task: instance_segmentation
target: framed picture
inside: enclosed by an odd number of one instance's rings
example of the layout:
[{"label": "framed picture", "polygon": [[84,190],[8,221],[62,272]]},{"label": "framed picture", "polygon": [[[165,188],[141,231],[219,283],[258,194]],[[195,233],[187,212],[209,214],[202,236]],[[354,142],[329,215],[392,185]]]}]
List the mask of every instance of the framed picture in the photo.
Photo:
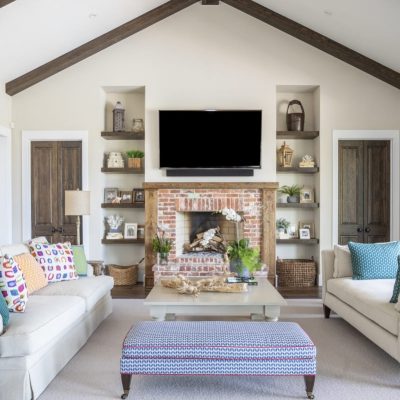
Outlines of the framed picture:
[{"label": "framed picture", "polygon": [[314,189],[312,188],[303,187],[300,192],[300,203],[313,203],[315,202],[314,193]]},{"label": "framed picture", "polygon": [[121,203],[132,203],[133,201],[133,192],[131,191],[120,191],[120,195],[119,196],[121,199]]},{"label": "framed picture", "polygon": [[299,222],[299,230],[304,229],[308,229],[309,231],[310,238],[315,238],[315,226],[313,222],[305,222],[301,221],[303,222]]},{"label": "framed picture", "polygon": [[125,223],[124,234],[124,238],[127,239],[137,239],[138,224],[136,223]]},{"label": "framed picture", "polygon": [[144,190],[142,189],[134,189],[134,202],[139,203],[143,203],[145,201]]},{"label": "framed picture", "polygon": [[104,203],[113,203],[113,201],[117,199],[119,191],[118,188],[105,188],[104,191]]},{"label": "framed picture", "polygon": [[140,239],[144,239],[145,233],[145,226],[143,225],[138,225],[137,232],[137,238]]},{"label": "framed picture", "polygon": [[299,238],[302,239],[310,239],[310,230],[308,229],[299,229]]}]

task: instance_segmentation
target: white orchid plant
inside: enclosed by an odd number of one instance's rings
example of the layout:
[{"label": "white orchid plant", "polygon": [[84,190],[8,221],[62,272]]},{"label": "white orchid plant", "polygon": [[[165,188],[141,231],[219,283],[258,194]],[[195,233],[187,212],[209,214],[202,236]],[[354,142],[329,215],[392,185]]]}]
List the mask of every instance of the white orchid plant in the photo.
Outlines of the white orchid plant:
[{"label": "white orchid plant", "polygon": [[226,220],[238,223],[239,222],[243,222],[245,221],[244,217],[231,208],[226,207],[221,210],[218,211],[218,213],[223,214],[221,215],[225,216]]}]

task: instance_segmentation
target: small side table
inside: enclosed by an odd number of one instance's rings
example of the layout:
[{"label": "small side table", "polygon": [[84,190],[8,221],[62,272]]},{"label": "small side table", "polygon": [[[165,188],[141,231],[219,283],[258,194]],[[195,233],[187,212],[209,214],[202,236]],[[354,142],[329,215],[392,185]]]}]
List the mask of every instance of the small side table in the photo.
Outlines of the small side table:
[{"label": "small side table", "polygon": [[105,271],[104,261],[100,260],[88,260],[87,263],[91,265],[93,267],[94,275],[97,276],[104,275]]}]

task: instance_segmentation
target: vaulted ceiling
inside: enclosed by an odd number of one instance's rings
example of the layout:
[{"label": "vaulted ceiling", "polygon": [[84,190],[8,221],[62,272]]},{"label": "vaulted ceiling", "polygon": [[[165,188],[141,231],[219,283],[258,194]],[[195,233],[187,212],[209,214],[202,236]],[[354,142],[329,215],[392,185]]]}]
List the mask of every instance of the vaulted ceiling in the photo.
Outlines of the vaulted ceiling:
[{"label": "vaulted ceiling", "polygon": [[[0,9],[0,53],[2,59],[6,59],[7,63],[0,63],[0,80],[4,82],[15,78],[136,17],[166,2],[165,0],[82,0],[78,1],[62,0],[17,0]],[[397,20],[400,13],[400,0],[337,0],[333,1],[321,0],[255,0],[256,2],[300,23],[400,73],[400,25]]]}]

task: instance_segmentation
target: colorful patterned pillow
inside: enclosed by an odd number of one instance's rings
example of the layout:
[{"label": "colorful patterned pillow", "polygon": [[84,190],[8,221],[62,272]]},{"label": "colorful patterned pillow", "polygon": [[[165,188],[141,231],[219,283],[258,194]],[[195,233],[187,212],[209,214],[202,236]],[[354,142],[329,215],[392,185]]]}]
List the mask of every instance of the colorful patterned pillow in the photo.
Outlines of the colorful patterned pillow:
[{"label": "colorful patterned pillow", "polygon": [[[9,320],[9,310],[6,302],[5,299],[1,293],[0,294],[0,319],[2,320],[3,328],[7,327]],[[0,328],[0,336],[2,332],[2,331]]]},{"label": "colorful patterned pillow", "polygon": [[72,245],[74,263],[76,268],[76,270],[79,276],[87,276],[87,262],[85,253],[84,248],[82,245]]},{"label": "colorful patterned pillow", "polygon": [[397,274],[398,266],[397,260],[400,253],[400,241],[395,242],[366,244],[362,243],[349,242],[348,245],[351,255],[353,272],[353,279],[356,280],[379,279],[395,279]]},{"label": "colorful patterned pillow", "polygon": [[30,247],[32,255],[34,256],[44,271],[48,282],[55,282],[78,279],[75,266],[73,260],[73,254],[70,243],[46,244],[36,243],[32,243]]},{"label": "colorful patterned pillow", "polygon": [[400,289],[400,255],[398,258],[398,268],[395,282],[393,290],[392,299],[391,297],[390,303],[397,303],[399,299]]},{"label": "colorful patterned pillow", "polygon": [[24,312],[27,300],[28,300],[28,293],[23,274],[19,266],[12,257],[5,255],[0,264],[0,290],[6,301],[8,309],[13,312]]},{"label": "colorful patterned pillow", "polygon": [[36,260],[31,254],[26,253],[14,257],[14,259],[18,264],[23,272],[29,295],[38,290],[48,285],[47,279],[43,270]]}]

